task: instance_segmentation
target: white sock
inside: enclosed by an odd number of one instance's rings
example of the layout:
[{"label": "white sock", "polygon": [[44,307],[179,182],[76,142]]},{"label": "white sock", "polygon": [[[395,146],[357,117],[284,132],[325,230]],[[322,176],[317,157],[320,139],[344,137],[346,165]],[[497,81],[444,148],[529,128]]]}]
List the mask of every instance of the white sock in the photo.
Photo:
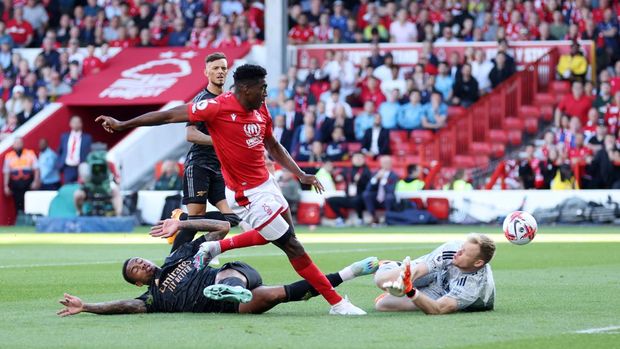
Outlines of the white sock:
[{"label": "white sock", "polygon": [[354,273],[351,267],[352,266],[348,266],[339,271],[339,274],[343,281],[348,281],[354,279],[355,277]]}]

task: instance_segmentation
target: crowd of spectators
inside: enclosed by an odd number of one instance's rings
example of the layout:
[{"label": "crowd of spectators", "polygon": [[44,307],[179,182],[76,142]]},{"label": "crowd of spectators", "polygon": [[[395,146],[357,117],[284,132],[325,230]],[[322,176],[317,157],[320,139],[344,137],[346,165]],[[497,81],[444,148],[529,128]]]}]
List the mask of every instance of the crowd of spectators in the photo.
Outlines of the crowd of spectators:
[{"label": "crowd of spectators", "polygon": [[[144,47],[167,46],[229,48],[260,43],[263,36],[264,22],[264,6],[262,2],[197,0],[170,1],[110,0],[65,0],[58,1],[18,0],[0,2],[0,128],[0,141],[43,108],[61,96],[72,92],[72,88],[82,77],[94,74],[104,68],[111,47]],[[19,48],[37,48],[42,50],[33,62],[29,62],[20,52]]]},{"label": "crowd of spectators", "polygon": [[612,76],[609,71],[603,70],[599,76],[599,91],[586,92],[583,82],[577,80],[572,83],[571,91],[562,98],[555,111],[555,119],[553,124],[536,143],[527,145],[518,166],[518,171],[521,185],[526,189],[620,189],[620,130],[618,122],[620,111],[620,91],[616,90],[612,95],[611,81],[620,77],[616,74]]}]

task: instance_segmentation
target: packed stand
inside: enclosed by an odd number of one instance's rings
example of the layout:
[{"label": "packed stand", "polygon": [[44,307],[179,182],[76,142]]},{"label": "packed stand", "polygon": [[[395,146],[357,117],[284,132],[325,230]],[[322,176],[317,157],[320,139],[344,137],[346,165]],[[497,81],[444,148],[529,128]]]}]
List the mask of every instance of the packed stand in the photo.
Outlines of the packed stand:
[{"label": "packed stand", "polygon": [[[95,74],[105,67],[106,60],[110,57],[109,48],[173,46],[201,48],[228,48],[262,43],[264,24],[264,5],[260,2],[243,3],[239,1],[204,1],[200,0],[175,2],[165,1],[152,2],[111,0],[55,1],[22,0],[18,1],[5,1],[0,4],[0,65],[2,72],[0,79],[0,141],[43,108],[63,95],[71,93],[75,83],[85,76]],[[39,48],[43,50],[31,65],[19,52],[18,48]]]}]

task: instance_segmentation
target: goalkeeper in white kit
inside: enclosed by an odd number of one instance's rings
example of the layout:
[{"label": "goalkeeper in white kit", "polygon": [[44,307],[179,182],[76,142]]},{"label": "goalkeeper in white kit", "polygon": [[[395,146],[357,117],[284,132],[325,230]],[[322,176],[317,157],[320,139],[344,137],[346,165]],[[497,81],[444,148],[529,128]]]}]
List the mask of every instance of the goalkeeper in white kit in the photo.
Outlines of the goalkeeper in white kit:
[{"label": "goalkeeper in white kit", "polygon": [[446,314],[461,311],[483,311],[492,310],[494,306],[495,288],[491,267],[489,263],[495,252],[495,242],[484,234],[473,233],[468,235],[465,241],[449,241],[428,254],[411,261],[408,256],[402,263],[390,261],[383,262],[376,273],[374,278],[376,285],[386,292],[377,297],[375,306],[378,311],[411,311],[420,310],[427,314]]}]

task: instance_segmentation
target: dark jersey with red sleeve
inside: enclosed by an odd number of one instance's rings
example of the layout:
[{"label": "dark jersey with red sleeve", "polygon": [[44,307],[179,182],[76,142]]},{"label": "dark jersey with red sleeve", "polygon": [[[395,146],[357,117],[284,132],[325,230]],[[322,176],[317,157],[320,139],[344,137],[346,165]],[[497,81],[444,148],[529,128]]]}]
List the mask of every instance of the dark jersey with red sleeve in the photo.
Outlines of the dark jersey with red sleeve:
[{"label": "dark jersey with red sleeve", "polygon": [[235,191],[247,190],[258,186],[263,183],[270,177],[265,165],[265,155],[264,139],[272,137],[272,119],[264,103],[258,110],[247,111],[239,102],[232,92],[227,92],[213,99],[205,100],[188,105],[188,113],[190,122],[205,122],[212,138],[216,153],[221,163],[223,176],[227,187]]}]

